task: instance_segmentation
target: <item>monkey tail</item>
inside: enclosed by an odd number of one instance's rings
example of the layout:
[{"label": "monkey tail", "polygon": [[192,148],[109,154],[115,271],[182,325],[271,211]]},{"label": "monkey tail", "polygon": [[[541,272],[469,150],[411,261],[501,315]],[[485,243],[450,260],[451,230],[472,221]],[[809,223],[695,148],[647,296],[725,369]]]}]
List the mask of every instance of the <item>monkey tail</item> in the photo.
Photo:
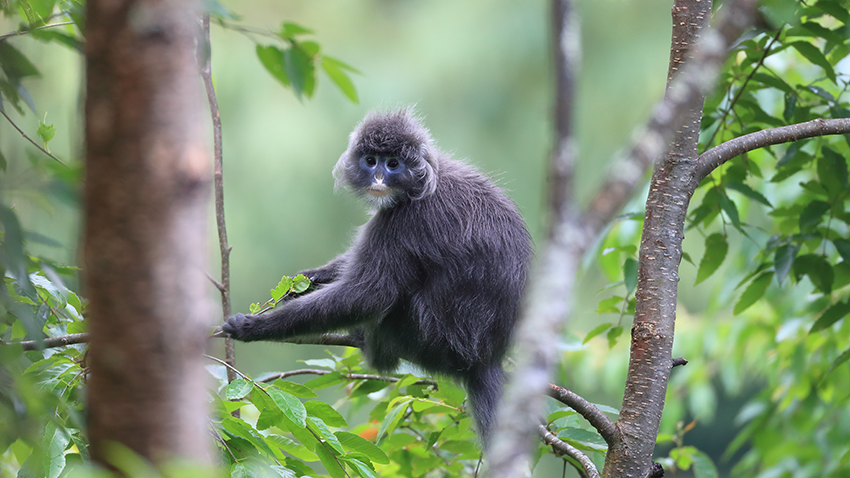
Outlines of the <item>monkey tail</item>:
[{"label": "monkey tail", "polygon": [[500,363],[486,364],[476,369],[467,377],[466,384],[469,401],[483,447],[486,449],[489,442],[490,433],[495,420],[498,403],[502,395],[504,380],[504,371]]}]

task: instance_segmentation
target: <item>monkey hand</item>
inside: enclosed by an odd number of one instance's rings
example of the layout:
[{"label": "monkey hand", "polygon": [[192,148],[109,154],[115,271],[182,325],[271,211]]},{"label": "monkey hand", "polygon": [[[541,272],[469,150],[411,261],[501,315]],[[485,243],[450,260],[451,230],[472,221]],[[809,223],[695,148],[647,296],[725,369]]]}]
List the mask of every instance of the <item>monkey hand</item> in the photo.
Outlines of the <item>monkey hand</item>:
[{"label": "monkey hand", "polygon": [[254,331],[256,328],[256,322],[260,319],[255,315],[246,315],[238,312],[237,314],[228,318],[225,323],[221,326],[221,330],[226,333],[232,338],[242,341],[250,341],[256,339]]}]

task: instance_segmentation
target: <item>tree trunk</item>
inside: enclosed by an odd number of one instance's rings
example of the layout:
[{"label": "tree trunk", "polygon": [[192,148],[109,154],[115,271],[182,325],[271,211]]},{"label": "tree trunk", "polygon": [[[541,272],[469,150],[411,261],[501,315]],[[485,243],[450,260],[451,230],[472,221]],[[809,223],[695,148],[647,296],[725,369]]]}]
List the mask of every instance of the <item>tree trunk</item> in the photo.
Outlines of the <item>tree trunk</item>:
[{"label": "tree trunk", "polygon": [[[629,367],[623,403],[617,424],[623,436],[621,444],[608,450],[603,477],[643,477],[648,475],[663,410],[670,371],[673,365],[672,358],[673,332],[676,316],[677,294],[685,218],[690,199],[689,187],[698,154],[698,142],[705,95],[695,94],[684,107],[681,123],[676,125],[675,133],[665,157],[656,163],[650,184],[640,248],[638,282]],[[710,25],[712,0],[677,0],[672,8],[673,28],[666,96],[674,94],[671,84],[685,63],[693,57],[693,48],[699,39],[702,30]]]},{"label": "tree trunk", "polygon": [[204,463],[210,460],[206,428],[204,378],[202,359],[211,311],[206,273],[206,220],[211,168],[201,128],[197,63],[194,54],[197,20],[194,2],[175,0],[88,0],[86,56],[87,66],[85,217],[84,260],[91,337],[88,424],[92,459],[104,465],[111,461],[110,443],[120,443],[157,465],[174,457]]}]

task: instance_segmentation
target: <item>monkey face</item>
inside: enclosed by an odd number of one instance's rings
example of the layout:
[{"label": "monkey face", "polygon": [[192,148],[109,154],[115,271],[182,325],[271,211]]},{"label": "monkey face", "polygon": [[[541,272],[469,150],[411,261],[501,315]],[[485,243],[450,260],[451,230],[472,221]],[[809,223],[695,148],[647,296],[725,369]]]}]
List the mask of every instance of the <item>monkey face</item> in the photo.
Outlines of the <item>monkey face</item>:
[{"label": "monkey face", "polygon": [[365,188],[365,192],[371,196],[377,198],[381,198],[393,195],[399,190],[407,169],[404,163],[398,158],[394,156],[387,156],[371,154],[365,154],[360,159],[360,170],[364,180],[368,180],[369,184]]}]

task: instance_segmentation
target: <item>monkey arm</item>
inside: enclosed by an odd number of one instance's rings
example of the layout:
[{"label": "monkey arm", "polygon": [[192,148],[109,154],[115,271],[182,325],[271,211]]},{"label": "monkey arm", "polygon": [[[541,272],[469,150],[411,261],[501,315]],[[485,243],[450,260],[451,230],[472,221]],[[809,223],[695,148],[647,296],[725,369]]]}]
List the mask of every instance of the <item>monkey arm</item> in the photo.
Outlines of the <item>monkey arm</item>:
[{"label": "monkey arm", "polygon": [[396,300],[396,294],[387,291],[381,294],[362,294],[361,289],[353,288],[342,282],[334,282],[309,294],[296,298],[265,314],[253,315],[238,314],[229,318],[222,327],[223,331],[239,341],[278,340],[299,336],[319,334],[352,327],[378,318],[388,310]]},{"label": "monkey arm", "polygon": [[310,269],[302,271],[298,274],[302,274],[305,276],[315,285],[326,284],[336,281],[340,276],[342,268],[344,267],[348,260],[348,254],[345,253],[338,256],[325,265],[318,268]]}]

